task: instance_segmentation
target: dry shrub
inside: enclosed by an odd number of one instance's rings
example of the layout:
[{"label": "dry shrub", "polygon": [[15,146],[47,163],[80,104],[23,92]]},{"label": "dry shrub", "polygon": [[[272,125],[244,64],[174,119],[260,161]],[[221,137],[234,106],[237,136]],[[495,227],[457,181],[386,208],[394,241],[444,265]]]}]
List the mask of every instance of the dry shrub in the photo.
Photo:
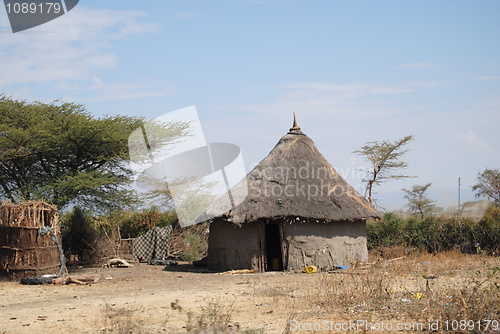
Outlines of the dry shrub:
[{"label": "dry shrub", "polygon": [[[116,258],[120,258],[132,260],[132,245],[131,240],[122,240],[120,235],[119,228],[109,229],[109,231],[103,228],[100,237],[97,241],[95,247],[96,254],[96,258],[98,262],[103,259]],[[101,222],[96,221],[97,225]]]},{"label": "dry shrub", "polygon": [[151,333],[145,327],[145,321],[137,315],[135,310],[128,309],[124,308],[115,308],[107,304],[106,304],[104,309],[103,316],[103,328],[101,328],[100,333],[112,333],[121,334],[144,333]]},{"label": "dry shrub", "polygon": [[234,311],[234,301],[230,302],[219,298],[212,298],[207,301],[205,305],[201,307],[201,314],[194,320],[192,313],[188,313],[188,321],[186,327],[186,331],[194,333],[227,333],[232,332],[231,323]]},{"label": "dry shrub", "polygon": [[318,288],[321,293],[321,298],[310,299],[311,304],[315,304],[327,309],[340,308],[346,310],[350,308],[369,305],[377,306],[385,302],[389,296],[389,286],[390,288],[389,276],[385,270],[379,264],[365,269],[351,270],[345,273],[322,275],[319,280],[319,284]]},{"label": "dry shrub", "polygon": [[[233,323],[233,316],[236,310],[234,304],[236,300],[230,300],[217,297],[208,299],[205,304],[200,307],[200,313],[196,315],[191,312],[187,312],[187,322],[185,328],[187,333],[204,334],[229,334],[233,333],[252,334],[264,334],[263,330],[254,328],[242,329],[238,323]],[[172,309],[177,311],[182,312],[182,308],[177,301],[172,304]]]}]

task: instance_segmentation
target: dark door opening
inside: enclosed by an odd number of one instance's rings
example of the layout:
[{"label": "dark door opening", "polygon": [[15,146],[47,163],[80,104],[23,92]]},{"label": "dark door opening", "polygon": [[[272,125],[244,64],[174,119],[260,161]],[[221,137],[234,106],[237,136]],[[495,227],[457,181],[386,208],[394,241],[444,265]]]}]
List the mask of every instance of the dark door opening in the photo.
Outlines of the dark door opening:
[{"label": "dark door opening", "polygon": [[272,223],[270,224],[266,224],[265,230],[266,262],[266,271],[283,271],[282,251],[281,244],[280,229],[278,223]]}]

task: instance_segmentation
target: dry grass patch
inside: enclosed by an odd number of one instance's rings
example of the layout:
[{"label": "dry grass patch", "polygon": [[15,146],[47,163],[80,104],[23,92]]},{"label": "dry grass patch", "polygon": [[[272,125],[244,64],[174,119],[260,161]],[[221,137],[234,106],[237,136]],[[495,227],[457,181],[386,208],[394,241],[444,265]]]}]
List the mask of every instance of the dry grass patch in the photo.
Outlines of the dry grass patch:
[{"label": "dry grass patch", "polygon": [[[235,301],[218,297],[208,299],[199,309],[199,312],[186,311],[177,299],[170,303],[170,312],[166,312],[163,321],[159,323],[147,317],[147,314],[138,309],[116,307],[106,304],[103,311],[103,316],[99,324],[100,328],[99,333],[114,334],[134,334],[167,332],[168,333],[219,334],[230,334],[234,333],[247,334],[264,334],[263,330],[259,328],[243,328],[237,323],[232,321],[236,310],[234,306]],[[185,325],[182,330],[174,330],[169,323],[169,318],[173,318],[174,312],[176,316],[182,316],[185,320]]]},{"label": "dry grass patch", "polygon": [[393,324],[404,323],[426,326],[430,323],[437,321],[441,324],[438,332],[446,332],[443,323],[464,320],[477,322],[489,319],[500,319],[500,272],[499,261],[493,257],[482,258],[478,255],[466,255],[452,251],[436,255],[417,253],[396,261],[381,260],[369,265],[354,265],[346,272],[307,274],[297,275],[295,280],[284,280],[287,284],[273,289],[267,287],[257,292],[262,297],[267,296],[271,308],[279,310],[290,318],[283,324],[288,327],[285,332],[302,332],[290,325],[290,321],[317,323],[323,320],[334,322],[363,320],[372,323],[384,322]]},{"label": "dry grass patch", "polygon": [[154,333],[146,328],[146,320],[140,315],[138,310],[126,308],[114,307],[108,304],[106,304],[103,311],[102,327],[99,332],[107,334],[113,333],[114,334],[146,333]]}]

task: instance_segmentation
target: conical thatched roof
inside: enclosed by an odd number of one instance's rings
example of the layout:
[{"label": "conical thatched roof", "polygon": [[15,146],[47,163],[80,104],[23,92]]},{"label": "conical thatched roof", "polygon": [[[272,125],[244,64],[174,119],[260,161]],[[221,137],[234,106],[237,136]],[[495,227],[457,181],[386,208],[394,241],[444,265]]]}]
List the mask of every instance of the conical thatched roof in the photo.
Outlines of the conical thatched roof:
[{"label": "conical thatched roof", "polygon": [[[246,182],[241,182],[231,190],[233,194],[244,191],[243,187],[248,186],[248,194],[244,201],[231,210],[221,215],[213,215],[237,224],[248,222],[263,218],[276,218],[290,216],[327,221],[363,220],[381,217],[380,213],[363,197],[340,176],[317,149],[313,141],[301,131],[294,118],[294,123],[289,132],[282,137],[266,158],[261,161],[246,177]],[[214,203],[212,207],[208,209],[206,213],[216,212],[218,204]]]}]

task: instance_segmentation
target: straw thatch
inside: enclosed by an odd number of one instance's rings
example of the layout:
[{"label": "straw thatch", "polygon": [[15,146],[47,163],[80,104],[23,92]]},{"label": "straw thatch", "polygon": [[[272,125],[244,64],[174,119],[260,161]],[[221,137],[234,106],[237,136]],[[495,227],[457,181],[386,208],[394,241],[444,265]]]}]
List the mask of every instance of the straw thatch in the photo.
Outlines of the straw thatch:
[{"label": "straw thatch", "polygon": [[247,176],[245,182],[241,182],[230,191],[233,195],[248,190],[248,194],[245,200],[233,209],[221,215],[215,213],[221,205],[218,201],[205,212],[209,215],[219,217],[236,224],[246,223],[262,218],[273,218],[290,216],[315,219],[327,222],[363,220],[380,218],[381,214],[363,197],[339,175],[318,150],[312,140],[302,132],[295,123],[288,133],[282,137],[274,148]]}]

